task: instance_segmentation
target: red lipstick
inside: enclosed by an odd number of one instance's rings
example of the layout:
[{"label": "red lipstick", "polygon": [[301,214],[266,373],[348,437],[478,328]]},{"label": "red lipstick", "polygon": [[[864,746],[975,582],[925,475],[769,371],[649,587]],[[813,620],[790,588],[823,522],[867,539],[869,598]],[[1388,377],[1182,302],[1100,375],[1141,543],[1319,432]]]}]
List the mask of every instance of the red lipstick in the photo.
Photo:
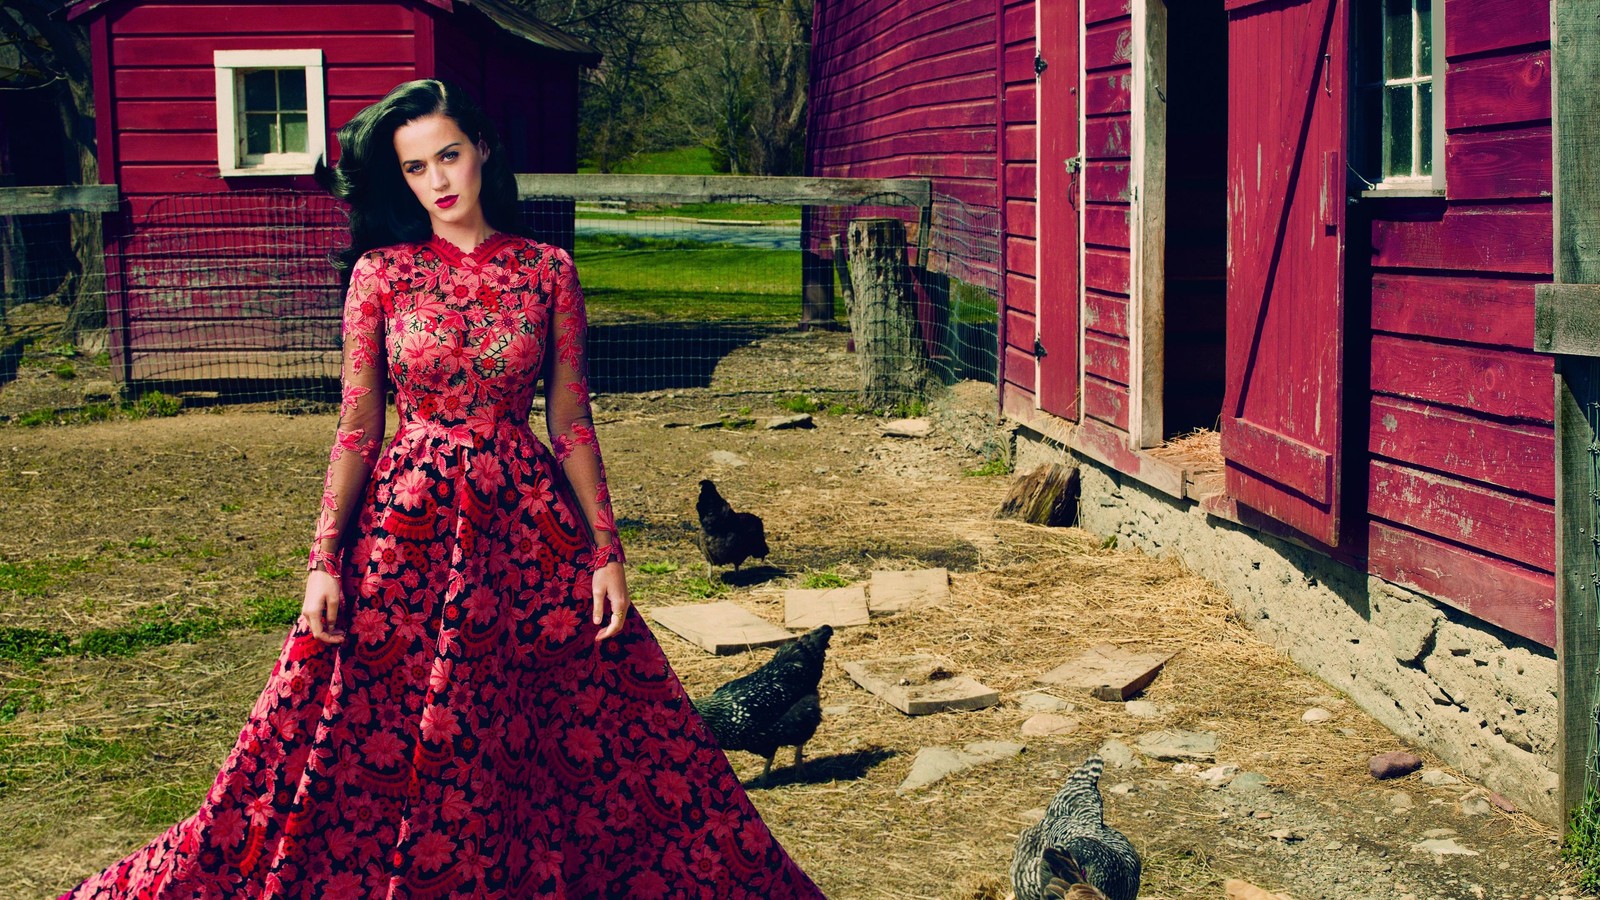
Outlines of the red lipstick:
[{"label": "red lipstick", "polygon": [[458,195],[449,195],[436,200],[435,204],[442,209],[447,209],[453,206],[458,201]]}]

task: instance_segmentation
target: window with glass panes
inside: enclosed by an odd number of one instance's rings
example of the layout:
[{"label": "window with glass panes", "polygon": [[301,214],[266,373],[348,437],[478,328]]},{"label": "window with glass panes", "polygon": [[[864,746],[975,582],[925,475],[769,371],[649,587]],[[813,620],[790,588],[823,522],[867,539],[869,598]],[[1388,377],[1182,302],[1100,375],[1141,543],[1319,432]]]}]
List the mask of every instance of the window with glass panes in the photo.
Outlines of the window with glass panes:
[{"label": "window with glass panes", "polygon": [[1358,174],[1377,185],[1433,182],[1439,123],[1434,109],[1439,101],[1437,89],[1433,0],[1370,0],[1357,6],[1354,54],[1357,90],[1357,138],[1364,152],[1354,155],[1364,163]]},{"label": "window with glass panes", "polygon": [[300,68],[286,69],[262,69],[240,73],[240,136],[242,153],[246,158],[263,158],[270,154],[307,153],[308,115],[305,69]]}]

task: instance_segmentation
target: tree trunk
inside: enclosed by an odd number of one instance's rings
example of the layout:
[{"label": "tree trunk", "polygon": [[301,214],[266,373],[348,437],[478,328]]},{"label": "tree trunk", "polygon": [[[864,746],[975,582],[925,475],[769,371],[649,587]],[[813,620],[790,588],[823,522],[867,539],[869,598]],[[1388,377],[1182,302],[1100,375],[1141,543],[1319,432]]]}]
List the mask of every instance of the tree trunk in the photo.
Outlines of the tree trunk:
[{"label": "tree trunk", "polygon": [[850,322],[861,370],[860,392],[863,404],[880,409],[922,396],[927,380],[928,365],[918,333],[910,270],[905,260],[906,234],[903,222],[890,218],[854,219],[848,227],[849,264],[854,300],[850,308]]}]

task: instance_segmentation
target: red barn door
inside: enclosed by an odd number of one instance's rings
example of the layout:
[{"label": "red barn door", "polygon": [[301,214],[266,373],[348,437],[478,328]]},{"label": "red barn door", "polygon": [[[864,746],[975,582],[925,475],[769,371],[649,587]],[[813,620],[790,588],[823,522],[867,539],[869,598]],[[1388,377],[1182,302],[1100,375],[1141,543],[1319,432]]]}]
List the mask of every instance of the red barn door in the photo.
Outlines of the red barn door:
[{"label": "red barn door", "polygon": [[1037,184],[1038,260],[1036,360],[1038,364],[1037,395],[1040,408],[1060,417],[1077,421],[1079,402],[1079,216],[1081,159],[1079,155],[1079,68],[1078,2],[1038,2],[1038,55],[1044,66],[1037,83],[1038,135]]},{"label": "red barn door", "polygon": [[1227,0],[1229,37],[1227,341],[1226,394],[1221,425],[1228,496],[1330,546],[1338,542],[1343,348],[1344,151],[1346,144],[1347,0]]}]

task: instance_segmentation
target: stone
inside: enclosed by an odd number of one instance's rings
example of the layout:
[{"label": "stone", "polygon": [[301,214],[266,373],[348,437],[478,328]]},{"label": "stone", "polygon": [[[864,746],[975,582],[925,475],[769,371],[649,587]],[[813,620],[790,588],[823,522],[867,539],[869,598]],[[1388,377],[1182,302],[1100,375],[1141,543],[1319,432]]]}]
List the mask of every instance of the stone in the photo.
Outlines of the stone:
[{"label": "stone", "polygon": [[1163,714],[1163,710],[1153,702],[1141,700],[1130,700],[1125,702],[1124,707],[1125,712],[1137,718],[1148,719],[1160,718]]},{"label": "stone", "polygon": [[919,438],[928,436],[931,432],[931,421],[926,418],[907,418],[887,421],[881,428],[881,434],[886,437],[905,438]]},{"label": "stone", "polygon": [[1487,799],[1493,805],[1505,813],[1512,814],[1517,812],[1517,807],[1512,801],[1495,792],[1489,792]]},{"label": "stone", "polygon": [[1447,786],[1461,784],[1460,779],[1440,769],[1434,768],[1423,769],[1419,777],[1424,784],[1431,786]]},{"label": "stone", "polygon": [[1263,810],[1258,810],[1251,813],[1254,819],[1263,821],[1272,819],[1274,815],[1271,811]]},{"label": "stone", "polygon": [[1450,828],[1436,828],[1427,830],[1422,833],[1422,838],[1429,839],[1457,836],[1458,832]]},{"label": "stone", "polygon": [[730,451],[720,450],[712,450],[709,455],[711,461],[714,465],[732,467],[740,467],[746,465],[748,462],[737,454]]},{"label": "stone", "polygon": [[945,605],[950,598],[949,577],[948,570],[943,567],[910,571],[873,571],[868,590],[869,609],[874,614],[888,614]]},{"label": "stone", "polygon": [[869,624],[870,618],[865,590],[860,584],[846,587],[822,589],[792,589],[784,591],[785,615],[785,627],[795,630],[810,630],[826,623],[836,628]]},{"label": "stone", "polygon": [[844,670],[861,686],[908,715],[920,715],[949,710],[974,710],[996,705],[999,701],[999,693],[968,676],[955,673],[952,664],[937,657],[913,655],[869,661],[855,661],[843,663]]},{"label": "stone", "polygon": [[1145,755],[1162,761],[1185,761],[1190,760],[1213,761],[1219,745],[1217,734],[1206,732],[1174,731],[1164,730],[1141,735],[1136,742],[1138,749]]},{"label": "stone", "polygon": [[1303,841],[1305,837],[1302,833],[1294,829],[1280,829],[1269,832],[1268,836],[1276,840],[1288,843]]},{"label": "stone", "polygon": [[1387,796],[1388,803],[1396,812],[1407,812],[1411,810],[1415,807],[1415,803],[1412,797],[1408,793],[1400,791],[1389,792]]},{"label": "stone", "polygon": [[1123,742],[1115,740],[1111,740],[1102,745],[1097,751],[1107,766],[1115,768],[1142,768],[1142,762],[1134,751]]},{"label": "stone", "polygon": [[1109,792],[1120,796],[1124,796],[1138,792],[1138,786],[1132,782],[1122,782],[1109,787]]},{"label": "stone", "polygon": [[766,420],[764,426],[765,430],[780,430],[800,428],[811,428],[816,427],[813,418],[810,414],[796,414],[794,415],[773,417]]},{"label": "stone", "polygon": [[1039,737],[1068,734],[1076,730],[1079,724],[1077,719],[1053,713],[1038,713],[1026,720],[1021,727],[1021,735],[1028,737]]},{"label": "stone", "polygon": [[1199,766],[1193,763],[1175,763],[1172,767],[1171,771],[1176,775],[1197,775],[1200,770]]},{"label": "stone", "polygon": [[1270,783],[1267,777],[1259,773],[1251,772],[1242,772],[1234,777],[1228,784],[1228,791],[1239,793],[1250,793],[1265,790]]},{"label": "stone", "polygon": [[981,765],[1013,757],[1024,751],[1024,745],[1018,743],[997,741],[981,741],[967,744],[963,748],[933,747],[920,749],[912,764],[911,771],[897,789],[897,794],[904,794],[927,787],[953,774]]},{"label": "stone", "polygon": [[1226,900],[1288,900],[1286,895],[1268,891],[1249,882],[1238,879],[1228,879],[1224,885]]},{"label": "stone", "polygon": [[1488,799],[1474,792],[1465,796],[1458,802],[1457,807],[1460,813],[1467,816],[1476,817],[1488,816],[1492,813],[1493,807]]},{"label": "stone", "polygon": [[777,646],[795,639],[795,635],[777,625],[759,617],[735,603],[728,601],[652,608],[650,614],[652,619],[687,640],[716,655],[723,655],[761,647]]},{"label": "stone", "polygon": [[1369,760],[1369,771],[1374,779],[1385,780],[1405,776],[1422,767],[1422,759],[1415,754],[1404,751],[1391,751],[1373,756]]},{"label": "stone", "polygon": [[1413,847],[1414,851],[1429,853],[1436,856],[1460,855],[1469,856],[1478,856],[1480,852],[1460,846],[1453,838],[1441,838],[1421,841]]},{"label": "stone", "polygon": [[1328,721],[1333,718],[1333,713],[1326,709],[1319,707],[1313,707],[1305,711],[1301,717],[1302,721],[1309,724],[1316,724]]},{"label": "stone", "polygon": [[1018,696],[1018,706],[1023,710],[1039,712],[1055,712],[1070,711],[1076,708],[1074,704],[1041,691],[1030,691]]},{"label": "stone", "polygon": [[1219,765],[1197,773],[1199,780],[1212,790],[1218,790],[1228,785],[1240,773],[1237,765]]},{"label": "stone", "polygon": [[1123,701],[1137,694],[1150,684],[1173,654],[1161,652],[1134,653],[1111,644],[1097,644],[1079,656],[1037,677],[1038,682],[1089,691],[1099,700]]}]

